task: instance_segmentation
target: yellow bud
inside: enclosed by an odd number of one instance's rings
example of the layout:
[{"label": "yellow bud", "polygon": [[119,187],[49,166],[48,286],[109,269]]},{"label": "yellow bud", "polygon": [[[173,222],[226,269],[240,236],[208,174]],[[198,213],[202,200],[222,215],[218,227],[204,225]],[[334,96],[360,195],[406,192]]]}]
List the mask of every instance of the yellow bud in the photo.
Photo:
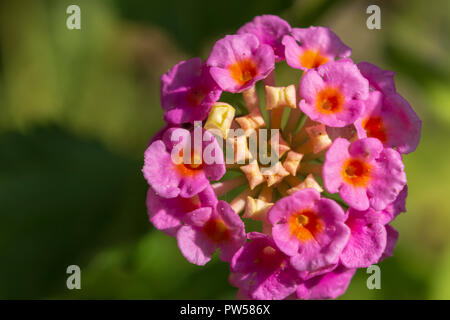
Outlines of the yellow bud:
[{"label": "yellow bud", "polygon": [[235,109],[230,105],[226,103],[220,102],[216,102],[212,107],[209,113],[208,118],[204,126],[204,130],[211,130],[215,133],[218,132],[222,138],[226,138],[235,114]]}]

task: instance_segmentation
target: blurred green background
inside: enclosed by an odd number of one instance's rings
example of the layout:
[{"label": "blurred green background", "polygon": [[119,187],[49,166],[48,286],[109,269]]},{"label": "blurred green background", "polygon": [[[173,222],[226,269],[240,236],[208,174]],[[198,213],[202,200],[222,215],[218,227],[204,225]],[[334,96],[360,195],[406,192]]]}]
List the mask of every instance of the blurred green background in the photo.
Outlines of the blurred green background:
[{"label": "blurred green background", "polygon": [[[227,283],[228,266],[216,258],[205,267],[192,266],[181,256],[174,239],[154,230],[147,219],[145,201],[147,185],[140,172],[147,141],[163,124],[159,100],[159,77],[178,61],[195,56],[206,58],[214,41],[236,30],[256,15],[267,13],[280,15],[293,26],[304,27],[312,24],[329,26],[352,48],[355,61],[366,60],[395,71],[398,90],[411,104],[423,120],[422,141],[417,151],[405,157],[409,185],[408,212],[398,217],[394,224],[401,234],[393,257],[381,263],[382,290],[367,290],[365,270],[359,270],[343,299],[450,299],[450,293],[450,104],[450,8],[448,0],[419,1],[243,0],[214,1],[206,0],[189,1],[181,0],[149,1],[126,0],[46,1],[1,1],[0,8],[0,298],[163,299],[234,299],[236,290]],[[80,265],[82,272],[82,289],[70,291],[66,287],[66,267],[73,264]],[[367,30],[365,9],[372,3],[381,6],[382,30]],[[68,30],[66,9],[72,3],[81,7],[81,30]],[[287,83],[298,81],[282,68],[278,77]]]}]

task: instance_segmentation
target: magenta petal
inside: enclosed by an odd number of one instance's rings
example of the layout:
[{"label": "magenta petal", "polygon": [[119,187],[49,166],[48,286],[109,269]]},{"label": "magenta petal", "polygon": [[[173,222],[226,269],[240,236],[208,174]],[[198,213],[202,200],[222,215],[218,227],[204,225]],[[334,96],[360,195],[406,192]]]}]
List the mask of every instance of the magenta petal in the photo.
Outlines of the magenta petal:
[{"label": "magenta petal", "polygon": [[373,138],[362,139],[358,140],[351,144],[348,150],[351,157],[365,159],[366,161],[370,161],[378,158],[383,150],[383,146],[381,142],[377,139]]},{"label": "magenta petal", "polygon": [[386,228],[375,220],[376,211],[370,210],[363,212],[349,208],[349,216],[346,223],[350,228],[351,232],[350,238],[340,257],[342,264],[348,268],[365,268],[378,262],[386,246]]},{"label": "magenta petal", "polygon": [[183,222],[187,225],[198,227],[201,227],[210,219],[212,211],[212,208],[208,207],[204,207],[192,211],[185,214],[183,218]]},{"label": "magenta petal", "polygon": [[366,189],[361,187],[355,187],[345,184],[340,187],[340,194],[343,200],[354,208],[361,211],[369,209],[370,203],[369,198],[368,198]]},{"label": "magenta petal", "polygon": [[300,271],[307,271],[311,273],[330,267],[337,263],[340,255],[348,240],[350,235],[350,231],[348,227],[342,223],[338,223],[334,222],[335,224],[318,237],[317,241],[310,241],[299,248],[299,254],[295,256],[291,257],[291,262],[294,268]]},{"label": "magenta petal", "polygon": [[302,55],[303,51],[303,50],[292,36],[287,35],[283,37],[282,42],[285,47],[285,55],[287,64],[293,68],[298,69],[304,69],[300,61],[300,56]]},{"label": "magenta petal", "polygon": [[226,68],[210,67],[210,72],[212,76],[218,84],[224,91],[233,92],[238,92],[242,90],[242,86],[233,79],[230,74],[229,70],[225,69]]},{"label": "magenta petal", "polygon": [[391,130],[390,140],[388,146],[396,147],[399,152],[406,154],[415,151],[419,143],[421,135],[421,130],[422,122],[418,116],[406,100],[398,94],[393,94],[385,97],[382,112],[387,123]]},{"label": "magenta petal", "polygon": [[347,99],[355,99],[364,100],[368,98],[369,92],[369,82],[362,76],[357,67],[350,59],[344,59],[339,61],[326,63],[318,68],[318,72],[320,75],[328,85],[340,88],[340,89]]},{"label": "magenta petal", "polygon": [[282,249],[284,253],[288,255],[295,256],[298,252],[300,245],[298,241],[290,235],[289,228],[287,224],[278,224],[273,226],[272,230],[272,234],[276,240],[275,241],[278,247]]},{"label": "magenta petal", "polygon": [[301,79],[299,86],[300,95],[303,99],[304,103],[308,103],[312,104],[315,100],[318,92],[325,87],[325,82],[318,72],[314,69],[310,69],[305,73]]},{"label": "magenta petal", "polygon": [[178,245],[184,257],[191,263],[198,265],[204,265],[210,261],[212,255],[216,250],[215,245],[201,233],[197,231],[191,226],[183,226],[178,230],[177,235],[177,239]]},{"label": "magenta petal", "polygon": [[386,225],[395,219],[397,215],[398,215],[403,212],[406,212],[406,199],[408,191],[408,188],[406,184],[403,189],[399,194],[394,202],[390,203],[384,210],[377,212],[381,214],[380,215],[381,218],[379,222]]},{"label": "magenta petal", "polygon": [[391,226],[390,225],[386,225],[387,239],[386,247],[383,253],[381,258],[382,260],[393,256],[393,253],[394,249],[399,237],[399,234],[397,230]]},{"label": "magenta petal", "polygon": [[336,34],[326,27],[318,27],[312,26],[308,28],[292,28],[292,34],[296,40],[300,42],[302,47],[308,49],[319,50],[323,54],[330,57],[335,58],[348,58],[351,54],[351,49],[342,42]]},{"label": "magenta petal", "polygon": [[[157,140],[149,146],[144,155],[145,162],[142,171],[147,181],[157,194],[167,198],[174,198],[180,194],[180,190],[179,186],[180,182],[180,178],[175,170],[170,170],[170,168],[172,161],[170,153],[166,150],[166,146],[161,140]],[[161,174],[161,172],[165,172],[165,174]]]},{"label": "magenta petal", "polygon": [[352,278],[355,273],[356,269],[348,269],[340,265],[339,267],[330,272],[303,282],[298,285],[297,290],[297,297],[300,299],[334,299],[345,293]]},{"label": "magenta petal", "polygon": [[[234,256],[230,264],[232,275],[229,279],[231,284],[239,288],[253,299],[267,300],[278,299],[284,299],[295,291],[298,274],[288,263],[287,258],[283,253],[278,250],[274,242],[269,236],[254,232],[250,237],[252,240],[244,245]],[[268,249],[268,252],[264,251]]]},{"label": "magenta petal", "polygon": [[207,148],[210,149],[207,151],[213,150],[212,152],[208,153],[208,157],[210,154],[213,158],[210,164],[208,164],[209,160],[205,156],[203,153],[203,163],[204,171],[207,177],[212,181],[216,181],[222,178],[226,171],[225,161],[223,152],[214,135],[207,131],[203,131],[203,151]]},{"label": "magenta petal", "polygon": [[238,214],[236,214],[229,204],[224,201],[219,201],[216,207],[216,211],[218,216],[222,219],[229,229],[230,238],[226,243],[220,244],[221,256],[221,261],[230,261],[238,249],[245,243],[246,239],[245,226]]},{"label": "magenta petal", "polygon": [[282,40],[284,36],[290,33],[291,29],[290,25],[286,21],[282,19],[277,16],[271,15],[263,15],[255,17],[251,22],[246,24],[237,31],[237,35],[238,34],[250,33],[255,35],[259,39],[260,43],[265,44],[271,46],[274,51],[277,62],[284,60],[285,55],[284,52],[284,45],[282,44]]},{"label": "magenta petal", "polygon": [[375,65],[368,62],[361,62],[357,64],[357,65],[361,73],[369,82],[370,86],[386,94],[391,94],[396,92],[395,84],[394,81],[394,77],[395,73],[393,71],[383,70]]},{"label": "magenta petal", "polygon": [[401,156],[398,152],[390,148],[386,148],[380,153],[380,157],[376,160],[377,164],[376,170],[374,170],[373,177],[368,187],[368,194],[370,198],[370,206],[376,210],[381,210],[385,209],[387,205],[391,203],[395,200],[406,184],[406,175],[404,171],[404,165],[402,161]]},{"label": "magenta petal", "polygon": [[318,201],[320,198],[320,194],[312,189],[306,189],[301,192],[297,192],[292,195],[288,197],[283,198],[276,202],[276,203],[268,213],[267,217],[270,223],[274,226],[279,223],[286,223],[286,214],[296,212],[302,206],[302,202],[306,204]]},{"label": "magenta petal", "polygon": [[168,199],[157,196],[151,187],[148,189],[146,203],[150,222],[159,230],[160,230],[171,236],[175,236],[178,230],[181,225],[181,221],[182,213],[177,207],[175,203],[177,202],[176,198]]}]

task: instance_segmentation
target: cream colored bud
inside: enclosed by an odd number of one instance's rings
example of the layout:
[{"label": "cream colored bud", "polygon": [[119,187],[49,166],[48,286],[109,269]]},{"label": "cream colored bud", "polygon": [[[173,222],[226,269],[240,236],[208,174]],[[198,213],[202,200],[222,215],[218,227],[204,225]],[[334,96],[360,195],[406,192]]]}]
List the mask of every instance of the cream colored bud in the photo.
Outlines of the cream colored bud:
[{"label": "cream colored bud", "polygon": [[297,186],[292,188],[287,191],[287,194],[290,195],[294,193],[299,190],[301,190],[307,188],[312,188],[316,190],[320,193],[323,192],[323,189],[318,182],[317,182],[312,174],[309,174],[302,183],[298,184]]},{"label": "cream colored bud", "polygon": [[271,110],[276,109],[282,107],[288,107],[294,109],[296,108],[296,90],[295,85],[290,85],[286,87],[279,87],[265,86],[266,96],[266,109]]},{"label": "cream colored bud", "polygon": [[245,132],[247,134],[248,132],[252,132],[257,129],[264,127],[266,125],[264,119],[261,114],[259,110],[260,109],[253,109],[249,114],[235,119],[241,127]]},{"label": "cream colored bud", "polygon": [[250,189],[252,190],[257,186],[265,181],[264,177],[261,172],[257,161],[253,159],[253,161],[248,164],[249,165],[241,166],[240,168],[246,176],[249,183]]},{"label": "cream colored bud", "polygon": [[283,166],[291,175],[295,176],[298,169],[300,165],[300,163],[303,157],[303,154],[298,153],[294,151],[289,151],[283,164]]},{"label": "cream colored bud", "polygon": [[284,168],[280,162],[277,162],[275,165],[269,168],[263,168],[262,170],[262,174],[266,180],[269,187],[282,181],[284,177],[288,176],[289,172]]},{"label": "cream colored bud", "polygon": [[266,219],[266,215],[267,213],[273,205],[273,203],[269,203],[260,199],[255,199],[251,197],[247,197],[246,207],[245,212],[243,216],[243,218],[248,218],[259,221],[263,221]]},{"label": "cream colored bud", "polygon": [[269,143],[273,151],[277,154],[278,158],[281,158],[284,154],[286,152],[290,150],[290,148],[286,141],[283,138],[280,133],[280,131],[276,131],[278,132],[273,135],[272,135],[270,140]]},{"label": "cream colored bud", "polygon": [[212,107],[209,113],[208,118],[204,126],[204,130],[212,130],[214,134],[217,131],[221,133],[222,138],[226,138],[229,130],[231,126],[232,121],[235,115],[235,109],[230,105],[226,103],[220,102],[216,102]]},{"label": "cream colored bud", "polygon": [[244,134],[240,136],[227,138],[227,142],[228,144],[233,147],[233,159],[234,163],[237,163],[242,164],[247,160],[251,158],[251,153],[248,147],[248,143],[247,138]]},{"label": "cream colored bud", "polygon": [[322,124],[317,124],[319,125],[314,125],[307,128],[306,129],[307,133],[309,136],[311,140],[313,147],[313,153],[316,154],[324,150],[328,149],[328,147],[332,144],[332,140],[329,137],[326,130],[326,126]]}]

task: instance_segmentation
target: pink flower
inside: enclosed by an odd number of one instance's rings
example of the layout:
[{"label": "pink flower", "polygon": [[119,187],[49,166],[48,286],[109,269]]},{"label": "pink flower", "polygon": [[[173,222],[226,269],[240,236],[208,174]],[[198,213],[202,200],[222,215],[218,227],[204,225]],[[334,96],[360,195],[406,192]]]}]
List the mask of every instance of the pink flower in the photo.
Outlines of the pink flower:
[{"label": "pink flower", "polygon": [[295,292],[298,273],[289,263],[289,257],[279,250],[272,238],[270,236],[256,232],[248,233],[248,237],[251,241],[247,243],[236,252],[231,261],[231,271],[230,282],[249,298],[254,299],[264,300],[283,299]]},{"label": "pink flower", "polygon": [[224,261],[229,262],[233,256],[245,242],[246,237],[244,224],[240,218],[225,201],[219,201],[215,208],[207,207],[200,208],[185,215],[184,220],[184,225],[178,231],[176,236],[179,247],[183,255],[189,262],[199,265],[203,265],[210,261],[211,257],[218,248],[220,249],[220,259]]},{"label": "pink flower", "polygon": [[344,59],[339,61],[326,63],[316,69],[311,69],[305,73],[300,82],[300,94],[303,99],[300,102],[299,106],[302,111],[313,120],[324,124],[331,127],[343,127],[352,123],[360,116],[363,110],[364,106],[363,100],[367,99],[369,92],[369,87],[368,82],[360,73],[355,64],[349,59]]},{"label": "pink flower", "polygon": [[359,138],[371,137],[379,139],[386,147],[394,148],[401,153],[409,153],[414,151],[419,144],[421,131],[421,121],[417,115],[406,100],[396,93],[384,95],[379,91],[372,91],[365,103],[365,110],[355,123]]},{"label": "pink flower", "polygon": [[365,211],[358,211],[352,208],[350,208],[347,213],[348,217],[345,224],[350,228],[351,232],[350,238],[340,257],[341,263],[348,268],[365,268],[377,263],[380,259],[386,247],[387,241],[387,234],[386,229],[382,221],[382,214],[372,209],[371,208]]},{"label": "pink flower", "polygon": [[[194,144],[190,143],[192,138],[190,131],[180,128],[170,128],[163,134],[163,139],[154,141],[147,149],[144,155],[144,166],[142,170],[145,178],[149,184],[158,195],[165,198],[174,198],[178,196],[189,198],[197,194],[209,185],[209,179],[214,181],[220,179],[225,173],[225,164],[222,152],[219,145],[212,134],[207,131],[204,132],[204,138],[202,144],[202,151],[206,148],[213,149],[215,153],[219,156],[220,160],[211,164],[206,163],[199,154],[195,150],[187,150]],[[179,148],[180,154],[180,159],[179,164],[173,161],[171,153],[175,145]],[[191,152],[191,156],[194,161],[189,164],[183,159],[181,159],[183,152]],[[175,132],[179,140],[174,141],[170,140],[175,136]]]},{"label": "pink flower", "polygon": [[297,286],[297,297],[300,299],[334,299],[345,293],[350,282],[355,273],[356,269],[349,269],[339,264],[334,270],[324,274],[302,282]]},{"label": "pink flower", "polygon": [[375,65],[368,62],[361,62],[357,64],[357,65],[362,75],[369,81],[370,87],[374,90],[380,91],[384,94],[391,94],[396,93],[396,89],[394,79],[395,72],[388,70],[383,70]]},{"label": "pink flower", "polygon": [[286,60],[289,66],[306,71],[309,69],[314,69],[324,64],[337,58],[348,58],[351,54],[351,49],[344,44],[335,33],[328,28],[311,26],[311,27],[302,29],[300,28],[292,28],[292,36],[286,36],[283,38],[282,43],[285,47]]},{"label": "pink flower", "polygon": [[406,184],[406,177],[401,156],[398,152],[390,148],[383,148],[382,143],[378,139],[372,138],[359,139],[351,144],[348,140],[341,138],[337,138],[326,153],[323,169],[323,175],[324,185],[327,191],[331,193],[339,192],[342,199],[352,207],[358,210],[362,211],[366,210],[370,207],[378,211],[385,209],[387,205],[393,202]]},{"label": "pink flower", "polygon": [[159,230],[160,230],[171,236],[175,236],[178,229],[182,226],[182,222],[185,215],[190,212],[205,207],[215,207],[218,201],[216,196],[211,186],[209,184],[205,189],[192,197],[188,198],[184,198],[180,196],[173,198],[164,198],[156,194],[151,187],[148,190],[146,203],[150,222]]},{"label": "pink flower", "polygon": [[392,227],[388,225],[399,213],[406,211],[405,202],[407,195],[407,186],[405,186],[394,202],[390,204],[382,211],[376,211],[370,208],[365,211],[361,211],[351,208],[347,211],[347,219],[345,223],[351,229],[351,235],[349,240],[341,255],[340,260],[343,265],[348,268],[366,268],[381,261],[387,257],[391,256],[398,237],[398,232]]},{"label": "pink flower", "polygon": [[285,60],[285,49],[282,40],[284,36],[290,34],[291,30],[290,25],[286,21],[282,19],[277,16],[271,15],[262,15],[254,18],[253,21],[247,23],[238,30],[236,34],[243,34],[247,33],[254,34],[259,40],[261,44],[265,44],[271,46],[274,51],[276,61],[279,62]]},{"label": "pink flower", "polygon": [[207,116],[213,103],[219,99],[222,92],[210,75],[208,67],[202,63],[201,58],[194,58],[184,61],[182,61],[176,65],[168,72],[161,77],[161,102],[162,108],[166,111],[164,115],[165,120],[170,123],[179,124],[188,122],[192,123],[197,120],[204,120]]},{"label": "pink flower", "polygon": [[207,61],[207,65],[211,67],[210,72],[213,78],[223,90],[235,93],[245,91],[255,84],[256,81],[263,79],[273,70],[275,61],[273,49],[268,45],[261,43],[255,35],[246,33],[248,34],[230,35],[216,42]]},{"label": "pink flower", "polygon": [[291,264],[299,271],[304,271],[313,272],[337,263],[339,257],[348,240],[350,234],[350,230],[345,224],[345,214],[341,207],[334,201],[330,199],[320,197],[320,193],[314,189],[303,189],[277,201],[268,213],[268,220],[273,225],[272,234],[275,242],[280,250],[290,257]]}]

